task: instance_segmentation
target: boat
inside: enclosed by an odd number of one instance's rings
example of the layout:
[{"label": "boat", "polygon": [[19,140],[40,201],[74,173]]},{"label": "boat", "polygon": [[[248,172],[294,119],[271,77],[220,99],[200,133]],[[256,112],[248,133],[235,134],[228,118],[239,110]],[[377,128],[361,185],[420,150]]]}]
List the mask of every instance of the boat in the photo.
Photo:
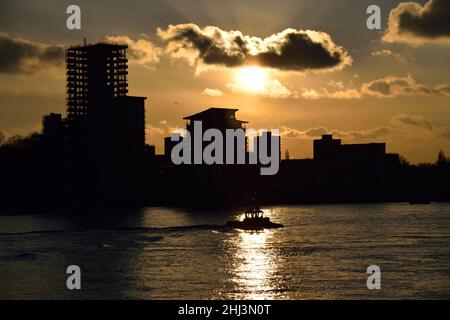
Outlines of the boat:
[{"label": "boat", "polygon": [[285,227],[282,224],[276,223],[270,221],[269,217],[264,217],[264,213],[257,205],[252,205],[244,212],[245,216],[242,221],[236,220],[228,221],[225,227],[246,230],[255,230],[272,229]]}]

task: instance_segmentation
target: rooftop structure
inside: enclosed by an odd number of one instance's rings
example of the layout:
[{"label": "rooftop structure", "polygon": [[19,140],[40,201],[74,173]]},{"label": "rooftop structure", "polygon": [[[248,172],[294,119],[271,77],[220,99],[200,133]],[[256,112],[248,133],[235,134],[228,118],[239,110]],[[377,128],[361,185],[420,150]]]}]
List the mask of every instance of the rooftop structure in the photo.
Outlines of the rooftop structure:
[{"label": "rooftop structure", "polygon": [[210,108],[208,109],[190,116],[182,118],[189,121],[187,125],[187,130],[192,132],[193,125],[193,121],[202,121],[202,125],[205,130],[211,128],[219,129],[219,130],[244,128],[243,125],[247,123],[247,121],[237,120],[235,115],[238,109],[224,108]]}]

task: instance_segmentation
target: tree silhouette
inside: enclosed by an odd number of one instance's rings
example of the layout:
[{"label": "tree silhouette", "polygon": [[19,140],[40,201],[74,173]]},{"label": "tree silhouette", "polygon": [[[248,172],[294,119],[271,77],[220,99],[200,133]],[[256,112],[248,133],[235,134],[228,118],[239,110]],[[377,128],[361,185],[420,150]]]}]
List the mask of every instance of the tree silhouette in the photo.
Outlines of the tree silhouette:
[{"label": "tree silhouette", "polygon": [[437,161],[436,163],[439,165],[442,165],[447,163],[448,161],[448,159],[447,159],[443,150],[440,150],[438,154]]},{"label": "tree silhouette", "polygon": [[406,167],[410,166],[410,165],[409,161],[404,157],[405,156],[399,155],[399,162],[401,166]]},{"label": "tree silhouette", "polygon": [[289,151],[287,148],[285,151],[285,160],[290,160],[290,156]]}]

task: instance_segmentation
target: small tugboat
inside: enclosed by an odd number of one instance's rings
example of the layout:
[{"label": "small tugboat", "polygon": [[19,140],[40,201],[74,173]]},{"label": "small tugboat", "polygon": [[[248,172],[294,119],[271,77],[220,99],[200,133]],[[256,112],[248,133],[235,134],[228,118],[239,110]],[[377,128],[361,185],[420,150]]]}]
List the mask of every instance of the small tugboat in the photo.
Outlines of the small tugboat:
[{"label": "small tugboat", "polygon": [[271,222],[269,218],[264,216],[264,212],[258,206],[253,203],[245,212],[245,216],[244,220],[240,221],[238,220],[228,221],[225,227],[240,229],[245,230],[258,230],[267,229],[280,228],[284,227],[284,225],[276,223]]}]

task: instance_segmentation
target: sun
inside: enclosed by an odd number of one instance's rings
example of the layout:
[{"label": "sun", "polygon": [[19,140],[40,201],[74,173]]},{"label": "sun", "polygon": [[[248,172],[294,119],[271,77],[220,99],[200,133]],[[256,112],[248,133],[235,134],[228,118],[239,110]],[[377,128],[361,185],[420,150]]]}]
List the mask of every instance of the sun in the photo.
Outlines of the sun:
[{"label": "sun", "polygon": [[239,70],[237,74],[237,80],[240,87],[246,91],[253,92],[260,92],[264,91],[265,87],[267,86],[268,80],[268,76],[267,71],[259,67],[246,67]]}]

